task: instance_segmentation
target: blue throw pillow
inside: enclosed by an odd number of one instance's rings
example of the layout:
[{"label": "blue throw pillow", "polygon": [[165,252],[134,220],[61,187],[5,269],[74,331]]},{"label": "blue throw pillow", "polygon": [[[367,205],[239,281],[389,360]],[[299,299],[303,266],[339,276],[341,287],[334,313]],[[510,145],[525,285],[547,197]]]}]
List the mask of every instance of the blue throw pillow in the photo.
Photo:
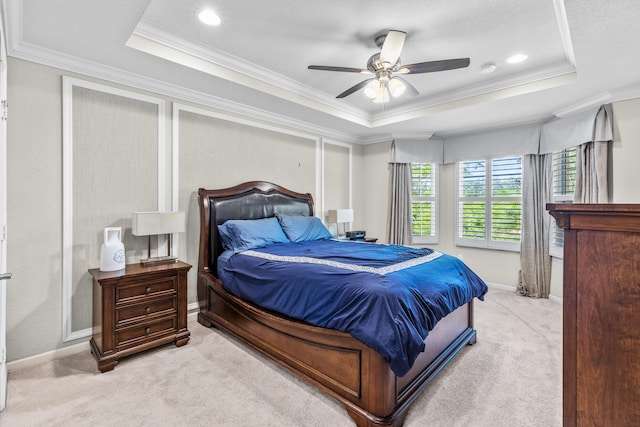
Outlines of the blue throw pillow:
[{"label": "blue throw pillow", "polygon": [[285,243],[289,241],[279,224],[277,218],[264,218],[266,219],[248,220],[228,220],[218,226],[223,248],[237,252],[255,248],[264,247],[271,244],[278,243]]},{"label": "blue throw pillow", "polygon": [[333,236],[322,223],[319,218],[315,217],[298,215],[288,215],[276,214],[280,225],[291,242],[298,242],[333,238]]}]

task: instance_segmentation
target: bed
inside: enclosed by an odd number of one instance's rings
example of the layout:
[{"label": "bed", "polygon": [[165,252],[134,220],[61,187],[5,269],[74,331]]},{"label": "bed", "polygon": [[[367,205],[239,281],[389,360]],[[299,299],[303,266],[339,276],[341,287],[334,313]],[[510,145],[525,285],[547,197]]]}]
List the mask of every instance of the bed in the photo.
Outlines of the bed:
[{"label": "bed", "polygon": [[[278,243],[263,249],[240,251],[229,258],[226,233],[220,226],[244,220],[265,220],[314,216],[314,203],[311,194],[297,193],[271,183],[254,181],[223,189],[199,189],[200,223],[200,235],[197,288],[199,305],[198,322],[207,327],[215,327],[231,335],[267,356],[344,404],[347,411],[358,426],[401,426],[411,404],[451,359],[466,346],[476,342],[476,332],[473,327],[473,298],[448,313],[443,313],[424,339],[420,338],[420,351],[407,360],[399,362],[389,355],[383,356],[385,345],[375,351],[372,342],[368,345],[345,330],[319,326],[297,319],[271,307],[265,308],[238,296],[242,293],[227,273],[243,262],[250,273],[261,263],[281,262],[299,258],[270,254],[265,256],[263,251],[288,250],[290,246],[304,246],[296,244]],[[416,254],[408,253],[407,257],[419,257],[422,262],[444,262],[437,251]],[[375,249],[368,245],[392,247],[370,243],[333,242],[329,239],[320,243],[327,246],[353,244],[369,251]],[[326,269],[345,268],[346,260],[336,267],[334,259]],[[482,298],[487,286],[478,278],[484,288],[475,292],[475,297]],[[378,274],[367,270],[350,273],[359,275]],[[226,266],[222,273],[217,269],[224,259]],[[252,276],[268,276],[266,271]],[[387,278],[399,274],[394,270]],[[462,276],[475,275],[466,271]],[[385,263],[384,258],[375,262]],[[224,284],[220,276],[226,277]]]}]

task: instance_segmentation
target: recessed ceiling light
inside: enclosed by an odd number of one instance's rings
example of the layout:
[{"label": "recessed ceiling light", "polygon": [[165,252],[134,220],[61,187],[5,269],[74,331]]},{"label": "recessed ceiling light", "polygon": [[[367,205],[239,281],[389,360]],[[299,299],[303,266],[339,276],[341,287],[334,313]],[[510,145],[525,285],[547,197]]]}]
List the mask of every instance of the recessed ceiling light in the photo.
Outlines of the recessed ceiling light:
[{"label": "recessed ceiling light", "polygon": [[202,23],[212,26],[216,26],[221,24],[221,19],[213,10],[209,9],[205,9],[199,13],[198,17]]},{"label": "recessed ceiling light", "polygon": [[525,61],[528,57],[527,55],[523,54],[516,54],[506,59],[506,61],[507,63],[512,64],[519,63]]},{"label": "recessed ceiling light", "polygon": [[484,63],[480,68],[481,73],[486,74],[491,73],[495,71],[497,67],[495,63]]}]

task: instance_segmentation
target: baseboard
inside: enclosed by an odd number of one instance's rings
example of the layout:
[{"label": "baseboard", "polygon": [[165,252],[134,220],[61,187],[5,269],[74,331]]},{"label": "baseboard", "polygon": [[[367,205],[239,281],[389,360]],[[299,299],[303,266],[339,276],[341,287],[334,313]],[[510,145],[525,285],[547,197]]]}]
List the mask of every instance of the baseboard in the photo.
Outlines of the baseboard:
[{"label": "baseboard", "polygon": [[35,367],[47,362],[68,356],[90,351],[89,340],[88,341],[53,350],[43,353],[13,361],[7,363],[7,370],[10,372]]},{"label": "baseboard", "polygon": [[548,299],[559,304],[561,304],[563,303],[563,299],[559,297],[552,295],[550,295]]},{"label": "baseboard", "polygon": [[[517,287],[488,282],[486,282],[488,287],[494,289],[510,292],[516,292],[517,288]],[[563,301],[562,298],[553,295],[549,295],[549,300],[559,304],[562,304]]]},{"label": "baseboard", "polygon": [[487,286],[494,289],[511,292],[515,292],[517,289],[515,286],[511,286],[494,283],[488,282],[486,282]]}]

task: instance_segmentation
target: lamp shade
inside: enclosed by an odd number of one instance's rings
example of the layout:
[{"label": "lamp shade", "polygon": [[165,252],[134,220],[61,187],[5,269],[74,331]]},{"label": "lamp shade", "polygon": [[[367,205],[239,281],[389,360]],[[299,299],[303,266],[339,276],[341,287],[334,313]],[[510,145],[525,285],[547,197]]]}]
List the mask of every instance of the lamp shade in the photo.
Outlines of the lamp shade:
[{"label": "lamp shade", "polygon": [[184,211],[173,211],[171,212],[163,212],[162,230],[162,234],[177,233],[186,232],[186,216]]},{"label": "lamp shade", "polygon": [[391,93],[393,97],[397,97],[401,95],[405,92],[406,88],[405,84],[399,78],[393,77],[395,78],[390,79],[388,83],[389,90]]},{"label": "lamp shade", "polygon": [[184,232],[186,228],[185,220],[186,216],[184,211],[174,211],[170,212],[134,212],[132,218],[132,234],[138,236],[142,236],[166,234]]},{"label": "lamp shade", "polygon": [[334,210],[329,210],[329,223],[348,223],[353,222],[354,216],[352,209],[338,209]]},{"label": "lamp shade", "polygon": [[378,92],[380,88],[380,82],[376,79],[374,79],[367,84],[364,89],[364,94],[368,97],[372,99],[376,98]]},{"label": "lamp shade", "polygon": [[373,100],[373,103],[384,103],[389,102],[390,99],[389,92],[386,85],[381,85],[381,89],[377,92],[376,96]]}]

